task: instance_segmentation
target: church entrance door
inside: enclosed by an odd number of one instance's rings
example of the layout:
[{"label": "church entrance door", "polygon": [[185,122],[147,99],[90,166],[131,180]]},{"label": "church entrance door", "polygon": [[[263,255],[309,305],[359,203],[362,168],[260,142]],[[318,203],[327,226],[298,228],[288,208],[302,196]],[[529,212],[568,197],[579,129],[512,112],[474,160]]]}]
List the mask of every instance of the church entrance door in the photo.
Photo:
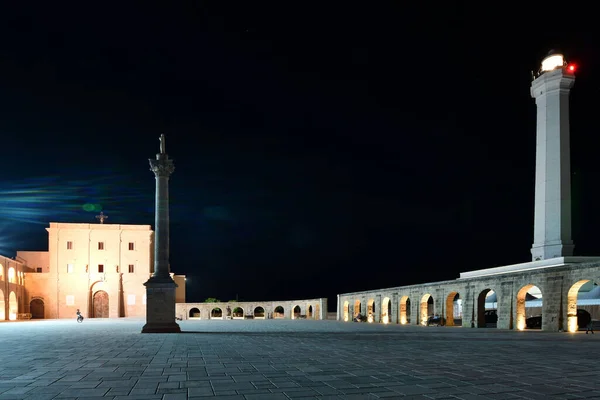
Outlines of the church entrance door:
[{"label": "church entrance door", "polygon": [[34,319],[43,319],[45,314],[44,311],[44,304],[43,300],[39,299],[32,299],[30,303],[30,308],[31,318]]},{"label": "church entrance door", "polygon": [[97,291],[93,297],[93,318],[109,318],[109,301],[108,294],[104,291]]}]

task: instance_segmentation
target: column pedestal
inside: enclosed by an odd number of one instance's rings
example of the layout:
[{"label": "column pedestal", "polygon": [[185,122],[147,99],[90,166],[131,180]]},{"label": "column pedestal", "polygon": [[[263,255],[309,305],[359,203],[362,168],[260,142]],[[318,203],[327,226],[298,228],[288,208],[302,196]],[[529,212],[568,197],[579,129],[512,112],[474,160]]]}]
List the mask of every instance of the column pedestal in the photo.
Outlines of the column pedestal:
[{"label": "column pedestal", "polygon": [[177,285],[170,277],[161,279],[152,277],[145,283],[147,296],[146,307],[146,323],[142,329],[142,333],[180,333],[181,329],[175,321],[175,294]]}]

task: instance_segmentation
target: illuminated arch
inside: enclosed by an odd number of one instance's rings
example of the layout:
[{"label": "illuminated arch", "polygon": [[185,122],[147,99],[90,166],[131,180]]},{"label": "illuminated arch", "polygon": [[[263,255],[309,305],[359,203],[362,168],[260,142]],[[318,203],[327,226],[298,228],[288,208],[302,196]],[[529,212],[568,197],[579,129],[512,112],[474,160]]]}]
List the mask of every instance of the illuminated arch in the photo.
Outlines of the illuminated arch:
[{"label": "illuminated arch", "polygon": [[358,298],[356,301],[355,299],[353,313],[353,317],[357,317],[361,312],[361,302]]},{"label": "illuminated arch", "polygon": [[426,326],[430,314],[433,314],[433,309],[434,304],[433,302],[433,298],[431,294],[427,293],[422,296],[420,304],[420,317],[421,319],[420,324]]},{"label": "illuminated arch", "polygon": [[8,272],[8,281],[11,283],[16,283],[16,272],[14,268],[15,267],[9,267]]},{"label": "illuminated arch", "polygon": [[5,298],[4,293],[2,289],[0,289],[0,320],[4,320],[6,319],[5,308]]},{"label": "illuminated arch", "polygon": [[408,296],[402,296],[400,299],[399,303],[400,317],[400,324],[404,325],[410,322],[410,300]]},{"label": "illuminated arch", "polygon": [[532,284],[527,284],[520,289],[517,293],[516,298],[516,325],[518,330],[523,330],[527,327],[526,322],[527,317],[526,314],[526,295],[532,288],[537,287],[539,290],[539,286]]},{"label": "illuminated arch", "polygon": [[459,311],[455,310],[455,306],[460,297],[458,292],[454,291],[449,293],[446,299],[446,307],[445,326],[455,326],[454,319],[455,319],[455,315],[459,313]]},{"label": "illuminated arch", "polygon": [[367,321],[370,323],[374,322],[375,318],[375,300],[372,298],[368,300],[367,305]]},{"label": "illuminated arch", "polygon": [[13,291],[11,291],[9,297],[9,320],[15,320],[17,319],[18,309],[18,304],[17,300],[16,295]]},{"label": "illuminated arch", "polygon": [[391,313],[392,309],[391,305],[391,301],[389,297],[385,297],[382,301],[381,308],[382,315],[381,318],[381,322],[385,324],[387,324],[391,322]]},{"label": "illuminated arch", "polygon": [[344,322],[348,322],[349,320],[349,302],[347,301],[345,301],[343,305],[343,320]]},{"label": "illuminated arch", "polygon": [[577,307],[577,299],[579,291],[583,285],[584,285],[592,280],[585,279],[576,282],[570,287],[567,296],[567,328],[569,332],[576,332],[580,328],[578,324]]},{"label": "illuminated arch", "polygon": [[4,280],[4,267],[1,263],[0,266],[0,280]]}]

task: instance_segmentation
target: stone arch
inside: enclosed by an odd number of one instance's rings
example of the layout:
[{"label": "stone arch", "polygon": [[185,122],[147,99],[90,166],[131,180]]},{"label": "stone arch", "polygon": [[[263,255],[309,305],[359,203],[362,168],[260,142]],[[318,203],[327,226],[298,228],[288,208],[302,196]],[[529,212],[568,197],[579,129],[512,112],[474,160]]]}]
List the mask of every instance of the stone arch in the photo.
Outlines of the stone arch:
[{"label": "stone arch", "polygon": [[9,283],[16,283],[16,272],[14,267],[9,267],[8,270],[8,279]]},{"label": "stone arch", "polygon": [[18,304],[16,295],[14,291],[11,291],[9,297],[9,320],[15,320],[17,319],[18,309]]},{"label": "stone arch", "polygon": [[344,301],[343,306],[343,320],[344,322],[348,322],[349,320],[349,303],[348,301]]},{"label": "stone arch", "polygon": [[426,326],[429,316],[433,314],[434,310],[434,306],[433,295],[427,293],[422,296],[420,303],[420,324]]},{"label": "stone arch", "polygon": [[389,297],[385,297],[382,301],[381,308],[381,314],[382,312],[381,321],[382,323],[387,324],[391,322],[391,310],[392,312],[391,300]]},{"label": "stone arch", "polygon": [[293,307],[292,312],[292,319],[296,319],[300,317],[301,313],[301,307],[298,305],[297,305]]},{"label": "stone arch", "polygon": [[309,304],[307,308],[306,318],[308,319],[312,319],[313,317],[313,309],[312,305]]},{"label": "stone arch", "polygon": [[[518,330],[523,330],[527,328],[527,302],[531,300],[527,296],[532,288],[536,288],[541,291],[540,287],[534,284],[529,283],[520,288],[517,293],[516,298],[516,325]],[[540,319],[540,328],[543,329],[541,325],[542,321]]]},{"label": "stone arch", "polygon": [[5,309],[6,311],[5,297],[4,293],[2,289],[0,289],[0,320],[6,320],[6,316]]},{"label": "stone arch", "polygon": [[4,280],[4,267],[1,263],[0,266],[0,280]]},{"label": "stone arch", "polygon": [[446,307],[445,326],[451,326],[460,325],[462,324],[455,323],[455,319],[462,319],[462,310],[459,292],[453,291],[447,295],[446,300]]},{"label": "stone arch", "polygon": [[243,307],[237,306],[233,308],[232,313],[232,318],[235,319],[243,319],[245,314]]},{"label": "stone arch", "polygon": [[220,307],[215,307],[211,310],[210,315],[210,319],[222,319],[223,317],[223,313]]},{"label": "stone arch", "polygon": [[372,298],[367,301],[367,321],[371,323],[374,322],[376,309],[375,300]]},{"label": "stone arch", "polygon": [[273,317],[274,319],[278,319],[285,318],[285,311],[284,307],[280,306],[276,306],[273,313]]},{"label": "stone arch", "polygon": [[400,298],[399,304],[400,324],[404,325],[405,324],[410,323],[411,318],[410,317],[410,299],[409,297],[405,295]]},{"label": "stone arch", "polygon": [[357,317],[361,312],[361,301],[358,299],[356,299],[354,303],[353,316],[353,317]]},{"label": "stone arch", "polygon": [[265,309],[264,307],[259,305],[254,308],[253,314],[255,319],[265,319],[266,317]]},{"label": "stone arch", "polygon": [[34,319],[44,319],[45,317],[45,305],[43,299],[39,298],[33,298],[30,302],[30,308],[31,318]]},{"label": "stone arch", "polygon": [[489,327],[493,328],[497,327],[498,311],[498,297],[497,292],[490,288],[484,288],[479,294],[477,298],[477,306],[474,312],[478,328],[484,328]]},{"label": "stone arch", "polygon": [[[578,298],[579,292],[582,287],[587,284],[591,284],[591,288],[590,290],[595,288],[596,284],[593,280],[587,279],[583,279],[574,283],[569,289],[567,295],[567,328],[569,332],[575,332],[581,328],[580,324],[584,325],[588,322],[591,315],[589,317],[586,321],[580,321],[578,310]],[[589,314],[589,310],[584,310],[587,311]]]},{"label": "stone arch", "polygon": [[200,319],[201,317],[201,313],[199,308],[195,307],[194,307],[189,310],[189,312],[188,317],[191,319]]}]

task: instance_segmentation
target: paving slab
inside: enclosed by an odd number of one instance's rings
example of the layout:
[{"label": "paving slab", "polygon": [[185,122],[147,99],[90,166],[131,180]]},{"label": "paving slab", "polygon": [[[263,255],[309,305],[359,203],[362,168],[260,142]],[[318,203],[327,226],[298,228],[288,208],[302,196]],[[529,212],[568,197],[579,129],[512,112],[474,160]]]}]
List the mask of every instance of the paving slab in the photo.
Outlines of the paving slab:
[{"label": "paving slab", "polygon": [[0,399],[129,399],[169,400],[210,398],[250,400],[289,399],[542,399],[600,398],[600,335],[530,331],[520,332],[503,330],[450,327],[427,327],[302,320],[199,320],[179,322],[183,332],[179,334],[140,334],[144,320],[125,318],[116,320],[88,319],[79,325],[75,320],[38,320],[0,323]]}]

